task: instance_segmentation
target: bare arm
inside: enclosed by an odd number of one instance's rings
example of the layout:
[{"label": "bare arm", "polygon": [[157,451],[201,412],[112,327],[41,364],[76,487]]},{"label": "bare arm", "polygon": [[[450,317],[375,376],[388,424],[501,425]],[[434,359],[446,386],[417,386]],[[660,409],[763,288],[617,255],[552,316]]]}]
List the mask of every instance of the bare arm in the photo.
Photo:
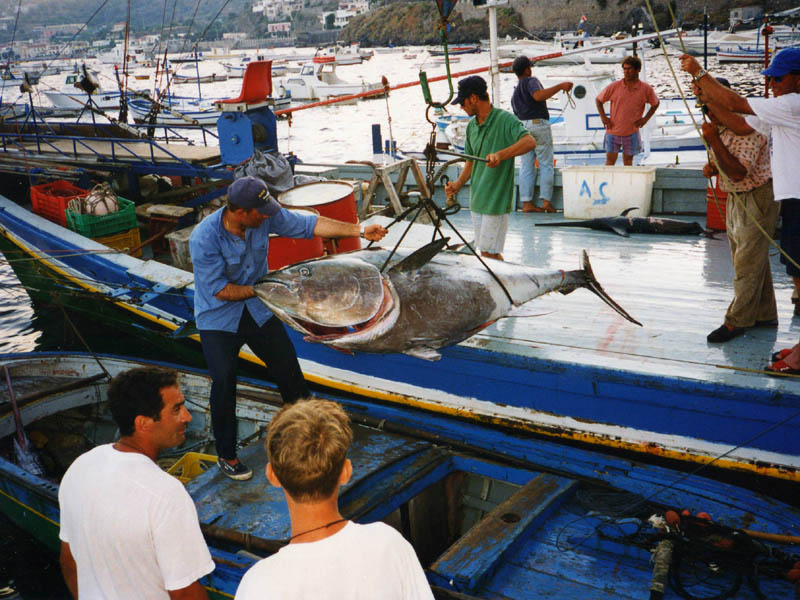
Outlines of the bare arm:
[{"label": "bare arm", "polygon": [[204,587],[197,581],[188,586],[178,590],[168,590],[168,593],[171,600],[208,600],[208,596]]},{"label": "bare arm", "polygon": [[[320,216],[317,220],[314,230],[314,234],[321,237],[329,238],[360,237],[361,231],[361,226],[357,223],[349,223]],[[373,241],[379,241],[386,235],[387,230],[377,223],[364,227],[364,238]]]},{"label": "bare arm", "polygon": [[[702,94],[704,102],[712,106],[719,106],[730,112],[745,114],[755,114],[746,98],[740,96],[732,90],[718,83],[710,74],[706,74],[699,79],[695,79],[695,84],[700,90]],[[701,69],[700,65],[694,57],[685,54],[680,57],[682,70],[695,77]]]},{"label": "bare arm", "polygon": [[553,96],[560,91],[570,91],[573,86],[573,82],[563,82],[551,87],[535,91],[532,95],[533,99],[539,102],[545,101]]},{"label": "bare arm", "polygon": [[473,166],[473,161],[466,161],[464,167],[456,181],[450,181],[445,186],[445,193],[448,198],[456,195],[461,188],[470,178]]},{"label": "bare arm", "polygon": [[526,134],[512,145],[495,153],[491,153],[486,156],[487,164],[490,168],[494,168],[504,161],[526,153],[532,150],[536,147],[536,143],[534,139],[530,134]]},{"label": "bare arm", "polygon": [[702,128],[703,136],[713,151],[719,166],[728,178],[735,182],[743,180],[747,174],[747,168],[729,151],[720,138],[717,127],[710,123],[704,123]]},{"label": "bare arm", "polygon": [[68,543],[61,541],[60,561],[61,571],[67,586],[73,598],[78,599],[78,589],[77,566]]},{"label": "bare arm", "polygon": [[248,299],[256,296],[252,285],[240,285],[229,283],[214,296],[221,301],[239,301]]},{"label": "bare arm", "polygon": [[718,105],[708,105],[709,110],[720,123],[737,135],[747,135],[753,132],[754,130],[739,113],[730,112]]},{"label": "bare arm", "polygon": [[610,118],[606,114],[604,108],[604,103],[600,101],[597,97],[595,101],[598,113],[602,122],[607,129],[611,127],[611,122]]},{"label": "bare arm", "polygon": [[639,119],[634,123],[637,128],[641,128],[647,123],[656,111],[660,103],[658,103],[652,106],[651,106],[647,113],[643,117]]}]

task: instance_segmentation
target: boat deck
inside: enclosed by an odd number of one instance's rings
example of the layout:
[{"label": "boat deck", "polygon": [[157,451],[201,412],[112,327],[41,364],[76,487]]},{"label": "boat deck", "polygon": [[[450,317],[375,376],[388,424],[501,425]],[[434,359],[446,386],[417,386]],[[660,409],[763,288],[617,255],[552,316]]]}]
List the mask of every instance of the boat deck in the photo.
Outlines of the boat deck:
[{"label": "boat deck", "polygon": [[[626,238],[614,234],[582,228],[535,228],[536,223],[563,221],[563,214],[512,213],[503,257],[508,261],[546,268],[569,270],[579,268],[582,249],[588,252],[595,275],[608,294],[644,326],[626,322],[588,290],[580,289],[566,296],[555,294],[536,299],[523,307],[523,316],[503,319],[461,344],[504,351],[544,360],[632,372],[644,375],[732,384],[757,389],[798,393],[798,380],[790,377],[769,377],[762,372],[774,350],[793,346],[800,336],[800,318],[793,318],[792,283],[780,262],[777,248],[770,251],[779,315],[779,327],[753,329],[725,344],[709,344],[705,336],[721,324],[732,295],[733,270],[726,233],[717,233],[715,237],[633,234]],[[449,218],[468,240],[472,241],[472,224],[468,209]],[[430,242],[430,226],[414,225],[404,245]],[[395,225],[381,245],[390,246],[401,233],[402,225]],[[705,225],[705,217],[675,217]]]},{"label": "boat deck", "polygon": [[80,159],[95,158],[99,160],[114,160],[126,162],[154,161],[159,163],[182,162],[205,165],[218,163],[220,159],[219,147],[198,145],[174,144],[153,145],[129,140],[122,140],[113,143],[101,140],[83,139],[78,142],[70,140],[51,140],[42,143],[37,147],[37,143],[25,143],[24,146],[29,150],[43,156],[51,155],[72,157]]}]

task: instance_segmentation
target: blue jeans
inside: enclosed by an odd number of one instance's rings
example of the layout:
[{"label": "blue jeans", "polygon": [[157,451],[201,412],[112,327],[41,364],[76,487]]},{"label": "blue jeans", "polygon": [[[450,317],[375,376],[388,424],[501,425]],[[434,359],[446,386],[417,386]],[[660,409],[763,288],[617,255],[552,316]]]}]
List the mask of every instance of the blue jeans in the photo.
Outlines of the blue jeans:
[{"label": "blue jeans", "polygon": [[274,316],[259,328],[245,307],[236,333],[214,330],[200,330],[201,345],[212,380],[211,390],[209,399],[213,433],[215,437],[218,457],[231,460],[237,457],[236,444],[237,438],[236,393],[238,358],[239,351],[245,343],[267,366],[269,377],[275,381],[285,404],[310,395],[297,359],[294,347],[282,323]]},{"label": "blue jeans", "polygon": [[552,200],[554,179],[554,166],[553,145],[551,129],[548,121],[541,119],[521,121],[536,141],[536,149],[520,156],[521,162],[519,180],[519,186],[520,200],[529,202],[533,200],[536,175],[535,159],[538,159],[540,172],[540,190],[539,197],[548,201]]}]

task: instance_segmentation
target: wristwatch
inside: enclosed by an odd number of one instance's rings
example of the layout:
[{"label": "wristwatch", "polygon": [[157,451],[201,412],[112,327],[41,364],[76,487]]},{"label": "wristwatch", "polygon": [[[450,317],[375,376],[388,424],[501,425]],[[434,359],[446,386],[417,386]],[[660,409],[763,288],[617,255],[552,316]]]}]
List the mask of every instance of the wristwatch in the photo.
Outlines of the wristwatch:
[{"label": "wristwatch", "polygon": [[693,76],[693,81],[697,82],[697,81],[709,73],[704,69],[702,67],[697,73],[697,74]]},{"label": "wristwatch", "polygon": [[360,228],[360,237],[365,239],[365,228],[361,227],[363,228]]}]

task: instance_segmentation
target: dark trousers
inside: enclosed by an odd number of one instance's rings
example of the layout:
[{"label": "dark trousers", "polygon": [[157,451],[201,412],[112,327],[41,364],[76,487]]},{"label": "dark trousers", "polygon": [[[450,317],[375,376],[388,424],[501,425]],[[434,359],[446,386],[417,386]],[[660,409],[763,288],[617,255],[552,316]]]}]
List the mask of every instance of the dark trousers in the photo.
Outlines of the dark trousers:
[{"label": "dark trousers", "polygon": [[298,362],[294,347],[282,323],[275,317],[270,318],[263,326],[259,327],[245,308],[236,333],[213,330],[200,330],[202,350],[212,379],[210,399],[211,418],[218,456],[230,460],[236,458],[236,439],[237,435],[236,402],[237,366],[239,350],[246,343],[256,356],[266,364],[270,378],[275,381],[285,404],[310,395]]}]

